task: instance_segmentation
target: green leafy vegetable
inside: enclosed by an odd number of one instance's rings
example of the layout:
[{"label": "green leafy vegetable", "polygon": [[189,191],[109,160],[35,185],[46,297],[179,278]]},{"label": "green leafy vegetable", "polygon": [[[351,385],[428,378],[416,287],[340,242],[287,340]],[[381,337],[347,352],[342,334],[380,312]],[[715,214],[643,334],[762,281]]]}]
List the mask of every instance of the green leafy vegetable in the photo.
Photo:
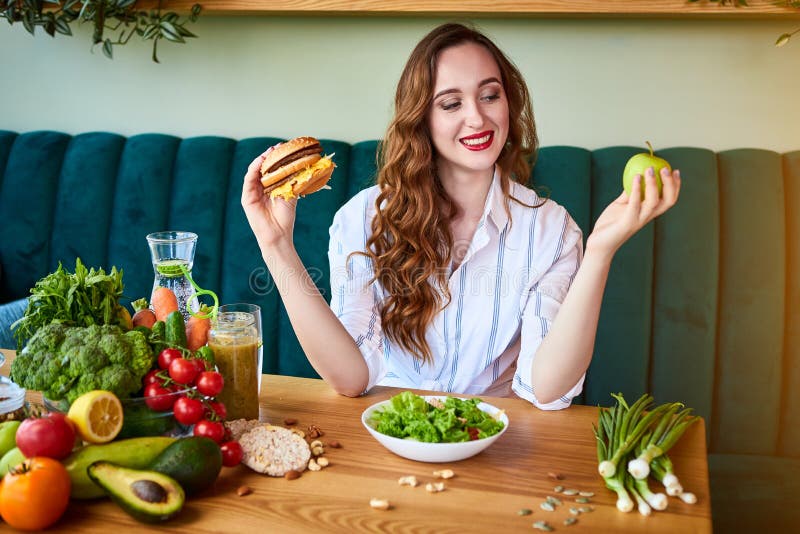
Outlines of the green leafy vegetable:
[{"label": "green leafy vegetable", "polygon": [[24,316],[11,325],[17,344],[17,350],[21,350],[24,345],[41,328],[52,323],[58,323],[68,326],[82,326],[110,324],[123,325],[125,314],[120,311],[125,309],[119,306],[119,300],[123,292],[122,271],[113,267],[107,275],[102,268],[87,269],[78,257],[75,264],[75,272],[71,274],[60,263],[57,270],[38,281],[32,289]]},{"label": "green leafy vegetable", "polygon": [[421,397],[409,391],[405,391],[391,398],[389,405],[375,411],[371,417],[377,431],[390,436],[432,443],[447,442],[463,442],[495,435],[503,429],[504,424],[477,407],[482,401],[476,398],[464,400],[448,396],[445,401],[432,404]]}]

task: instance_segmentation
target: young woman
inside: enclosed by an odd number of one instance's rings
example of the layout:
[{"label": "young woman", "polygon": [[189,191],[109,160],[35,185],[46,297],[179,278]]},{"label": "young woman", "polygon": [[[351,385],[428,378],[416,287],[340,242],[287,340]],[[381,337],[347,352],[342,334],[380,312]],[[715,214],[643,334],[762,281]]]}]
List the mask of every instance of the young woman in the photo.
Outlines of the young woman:
[{"label": "young woman", "polygon": [[529,161],[538,145],[529,93],[520,72],[488,38],[471,28],[448,23],[433,30],[414,49],[399,80],[395,99],[396,111],[381,148],[377,185],[358,193],[333,217],[330,246],[332,297],[330,307],[316,290],[292,244],[295,202],[270,201],[263,193],[259,178],[263,155],[254,160],[245,175],[242,204],[303,349],[317,372],[339,393],[350,396],[360,395],[376,384],[441,391],[494,395],[517,395],[544,409],[565,408],[580,391],[591,359],[603,292],[613,255],[629,237],[676,202],[680,187],[679,172],[662,172],[663,194],[659,199],[652,168],[635,182],[630,197],[623,193],[603,211],[587,241],[584,254],[580,229],[563,208],[524,186],[530,175]]}]

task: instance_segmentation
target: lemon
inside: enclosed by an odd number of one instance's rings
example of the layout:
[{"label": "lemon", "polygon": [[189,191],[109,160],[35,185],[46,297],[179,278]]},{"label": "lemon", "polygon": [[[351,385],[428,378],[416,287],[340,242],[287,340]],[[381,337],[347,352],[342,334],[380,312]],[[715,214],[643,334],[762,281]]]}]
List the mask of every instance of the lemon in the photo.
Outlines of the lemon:
[{"label": "lemon", "polygon": [[114,439],[120,431],[123,425],[123,409],[120,401],[112,392],[101,390],[95,390],[86,393],[77,398],[72,404],[68,413],[68,418],[73,422],[80,437],[85,441],[91,443],[105,443]]}]

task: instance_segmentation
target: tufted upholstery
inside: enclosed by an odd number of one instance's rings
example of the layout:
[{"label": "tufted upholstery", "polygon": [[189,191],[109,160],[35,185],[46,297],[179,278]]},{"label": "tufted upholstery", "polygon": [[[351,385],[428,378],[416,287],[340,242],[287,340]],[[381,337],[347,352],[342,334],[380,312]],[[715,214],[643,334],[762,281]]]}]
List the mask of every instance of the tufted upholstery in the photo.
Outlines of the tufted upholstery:
[{"label": "tufted upholstery", "polygon": [[[658,402],[682,400],[707,419],[715,524],[718,529],[764,525],[761,513],[736,504],[750,498],[746,492],[731,492],[727,484],[744,469],[750,477],[764,476],[780,482],[784,499],[797,494],[800,463],[800,280],[798,276],[800,225],[800,151],[781,155],[767,150],[739,149],[717,153],[699,148],[671,148],[659,152],[683,173],[681,202],[669,213],[644,229],[620,250],[614,262],[604,300],[594,357],[580,403],[608,404],[610,392],[620,391],[630,398],[650,390]],[[30,287],[61,261],[72,270],[77,255],[89,266],[123,267],[126,296],[131,299],[149,295],[153,274],[144,235],[157,230],[190,230],[199,235],[194,274],[199,285],[216,290],[224,302],[244,301],[263,306],[265,355],[264,372],[316,377],[302,353],[239,205],[241,178],[251,159],[279,139],[264,137],[238,141],[219,137],[180,138],[150,133],[127,138],[111,133],[89,133],[73,136],[51,131],[24,133],[0,132],[0,305],[26,296]],[[602,208],[620,193],[620,173],[635,147],[613,147],[590,151],[572,146],[543,147],[534,170],[534,183],[550,190],[552,198],[566,207],[587,235]],[[337,169],[330,190],[300,201],[295,232],[297,249],[324,295],[328,296],[327,229],[337,208],[374,179],[377,140],[351,144],[323,140],[324,151],[336,154]],[[785,511],[771,517],[800,522],[798,511]]]}]

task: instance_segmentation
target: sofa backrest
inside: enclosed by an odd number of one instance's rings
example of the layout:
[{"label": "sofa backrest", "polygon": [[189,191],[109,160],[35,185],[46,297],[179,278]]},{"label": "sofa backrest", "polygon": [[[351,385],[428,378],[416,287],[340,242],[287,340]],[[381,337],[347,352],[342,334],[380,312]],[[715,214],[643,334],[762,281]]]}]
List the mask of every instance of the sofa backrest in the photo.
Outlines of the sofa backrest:
[{"label": "sofa backrest", "polygon": [[[649,390],[659,402],[681,400],[707,419],[712,451],[800,456],[800,424],[800,388],[800,282],[798,278],[800,223],[800,151],[781,155],[767,150],[741,149],[717,153],[699,148],[670,148],[658,152],[683,172],[683,189],[677,207],[632,238],[616,256],[604,298],[594,357],[579,403],[608,405],[611,392],[621,391],[631,399]],[[240,206],[241,181],[248,162],[279,139],[267,137],[237,141],[220,137],[179,138],[155,133],[126,138],[112,133],[66,134],[48,131],[26,133],[0,132],[0,303],[24,297],[36,281],[63,262],[71,271],[78,256],[88,265],[124,268],[125,292],[129,300],[149,295],[154,275],[144,235],[159,230],[189,230],[199,235],[193,275],[200,285],[217,291],[222,302],[249,302],[262,305],[265,353],[264,372],[315,377],[295,337]],[[642,150],[634,147],[611,147],[591,151],[573,146],[542,147],[533,174],[534,183],[549,190],[552,198],[566,207],[587,236],[601,210],[620,193],[621,172],[628,157]],[[296,247],[323,295],[329,298],[327,253],[328,227],[336,210],[356,192],[374,182],[377,140],[351,144],[323,139],[324,151],[337,154],[332,189],[299,201],[295,235]]]}]

